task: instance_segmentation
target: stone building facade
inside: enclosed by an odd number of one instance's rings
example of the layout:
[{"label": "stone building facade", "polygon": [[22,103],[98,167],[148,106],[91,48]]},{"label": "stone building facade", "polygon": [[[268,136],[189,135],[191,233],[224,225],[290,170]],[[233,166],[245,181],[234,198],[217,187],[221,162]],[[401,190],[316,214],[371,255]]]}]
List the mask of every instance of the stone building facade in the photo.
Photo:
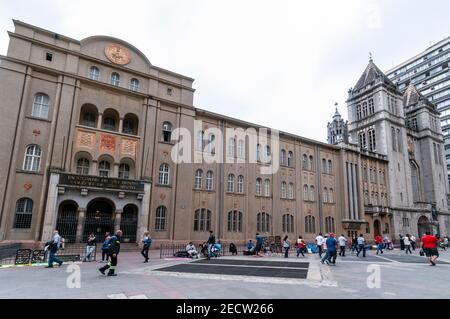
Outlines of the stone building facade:
[{"label": "stone building facade", "polygon": [[[418,233],[416,221],[444,232],[449,229],[445,185],[441,187],[439,165],[425,156],[424,148],[442,144],[442,135],[429,130],[409,132],[401,116],[366,122],[377,127],[376,149],[366,150],[357,146],[357,133],[367,128],[350,116],[347,130],[334,146],[284,132],[270,131],[268,140],[257,139],[252,132],[266,129],[257,125],[197,108],[193,105],[193,79],[153,65],[137,48],[122,40],[104,36],[94,36],[79,41],[15,20],[15,32],[9,32],[10,40],[7,56],[0,56],[0,124],[3,129],[0,147],[0,241],[46,241],[57,228],[68,242],[81,242],[92,232],[98,235],[121,228],[124,232],[124,241],[138,242],[144,231],[149,230],[156,244],[166,242],[205,241],[211,228],[224,241],[244,242],[259,232],[266,236],[301,236],[311,241],[319,231],[350,234],[363,233],[371,239],[376,233],[393,235],[397,232]],[[413,189],[411,185],[409,137],[416,140],[414,158],[420,170],[420,202],[412,204]],[[402,132],[402,153],[391,155],[388,124],[392,120]],[[435,112],[421,100],[407,110],[419,118]],[[399,104],[404,100],[394,89],[381,86],[377,97],[391,89]],[[361,94],[353,92],[349,100],[350,115]],[[402,214],[412,214],[408,227],[400,225]],[[434,220],[429,205],[434,205],[438,221]],[[193,145],[191,149],[181,148],[181,141]],[[405,173],[395,173],[398,161]],[[180,161],[188,153],[193,161]],[[279,163],[279,169],[263,171]],[[217,161],[197,160],[210,156]],[[384,102],[376,102],[376,109],[381,108]],[[396,197],[403,192],[403,202]]]}]

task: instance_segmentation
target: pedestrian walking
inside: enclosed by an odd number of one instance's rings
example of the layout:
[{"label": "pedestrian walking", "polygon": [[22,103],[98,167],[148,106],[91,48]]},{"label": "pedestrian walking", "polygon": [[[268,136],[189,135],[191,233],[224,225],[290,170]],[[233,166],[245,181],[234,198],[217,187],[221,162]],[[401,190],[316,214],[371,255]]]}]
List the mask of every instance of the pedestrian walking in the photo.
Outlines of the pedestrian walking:
[{"label": "pedestrian walking", "polygon": [[290,244],[290,240],[289,240],[287,235],[286,235],[283,240],[283,246],[285,253],[284,258],[288,258],[289,256]]},{"label": "pedestrian walking", "polygon": [[83,260],[85,263],[86,261],[90,262],[92,261],[92,257],[94,250],[95,252],[97,241],[95,235],[92,233],[91,233],[88,238],[86,248],[86,252],[85,257]]},{"label": "pedestrian walking", "polygon": [[357,255],[355,256],[359,257],[359,255],[361,252],[361,251],[363,252],[363,256],[365,259],[366,255],[365,239],[363,235],[364,234],[360,234],[360,235],[357,239]]},{"label": "pedestrian walking", "polygon": [[324,239],[322,243],[322,252],[323,250],[321,261],[323,263],[328,259],[328,255],[327,244],[328,234],[325,234],[324,237]]},{"label": "pedestrian walking", "polygon": [[118,260],[118,255],[120,251],[120,242],[122,235],[122,231],[118,230],[115,235],[111,236],[110,240],[109,241],[109,245],[108,254],[110,258],[110,262],[104,266],[99,269],[100,272],[104,275],[105,275],[105,271],[108,270],[108,276],[118,276],[115,272],[117,266]]},{"label": "pedestrian walking", "polygon": [[421,241],[421,245],[424,252],[430,264],[430,266],[436,266],[435,260],[439,257],[438,249],[437,248],[438,238],[432,235],[431,236],[431,232],[426,232],[426,234],[422,237]]},{"label": "pedestrian walking", "polygon": [[319,258],[322,258],[323,251],[323,247],[324,238],[322,234],[323,233],[319,233],[317,237],[315,238],[318,251],[319,255]]},{"label": "pedestrian walking", "polygon": [[375,242],[377,247],[376,250],[376,255],[381,254],[383,254],[383,240],[381,236],[380,235],[376,235],[378,236],[375,236]]},{"label": "pedestrian walking", "polygon": [[331,263],[332,265],[336,265],[337,251],[337,244],[338,244],[336,239],[334,233],[330,233],[327,239],[326,238],[327,255],[327,259],[325,260],[329,266]]},{"label": "pedestrian walking", "polygon": [[417,241],[415,236],[411,235],[410,236],[411,246],[413,251],[417,250],[416,249],[416,245],[417,247],[416,241]]},{"label": "pedestrian walking", "polygon": [[57,257],[56,258],[56,254],[61,244],[61,236],[59,235],[58,230],[54,230],[52,238],[49,242],[46,243],[46,250],[49,251],[48,264],[49,265],[45,267],[48,268],[53,268],[53,263],[56,262],[60,267],[63,263],[64,262]]},{"label": "pedestrian walking", "polygon": [[144,259],[144,263],[148,263],[149,258],[148,255],[152,240],[150,236],[148,231],[147,230],[144,234],[142,242],[143,243],[143,247],[141,253],[145,260]]},{"label": "pedestrian walking", "polygon": [[297,256],[298,258],[300,254],[304,257],[305,257],[304,253],[306,249],[306,244],[302,237],[303,236],[299,236],[299,237],[297,241]]},{"label": "pedestrian walking", "polygon": [[263,244],[263,237],[258,233],[256,233],[256,239],[255,256],[263,257],[261,252]]},{"label": "pedestrian walking", "polygon": [[347,242],[347,238],[343,235],[345,234],[341,234],[339,238],[338,237],[339,248],[340,246],[339,256],[345,257],[346,248]]},{"label": "pedestrian walking", "polygon": [[108,252],[109,248],[109,241],[111,237],[109,232],[108,231],[105,235],[105,237],[102,246],[102,262],[108,262],[109,258]]},{"label": "pedestrian walking", "polygon": [[357,239],[358,239],[357,235],[353,235],[352,237],[351,244],[352,245],[351,252],[353,253],[358,251],[358,246]]},{"label": "pedestrian walking", "polygon": [[399,234],[400,244],[400,249],[403,250],[405,249],[404,238],[405,237],[401,234]]},{"label": "pedestrian walking", "polygon": [[407,255],[409,251],[410,254],[412,254],[411,247],[411,241],[409,233],[408,235],[407,233],[405,237],[403,237],[403,241],[405,246],[405,252]]},{"label": "pedestrian walking", "polygon": [[210,230],[209,233],[210,234],[207,242],[208,248],[208,255],[207,259],[209,260],[211,256],[211,250],[213,246],[216,242],[215,243],[215,238],[214,234],[212,230]]}]

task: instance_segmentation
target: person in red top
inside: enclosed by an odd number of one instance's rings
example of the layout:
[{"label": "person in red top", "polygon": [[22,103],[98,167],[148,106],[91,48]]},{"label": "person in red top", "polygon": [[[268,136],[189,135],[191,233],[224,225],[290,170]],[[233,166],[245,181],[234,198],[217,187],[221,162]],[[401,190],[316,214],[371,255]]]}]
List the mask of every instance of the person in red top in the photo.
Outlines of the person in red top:
[{"label": "person in red top", "polygon": [[422,237],[421,242],[422,248],[430,264],[430,266],[436,266],[435,260],[440,256],[439,255],[437,248],[437,244],[438,240],[437,237],[433,236],[430,232],[426,232],[426,233],[427,234]]},{"label": "person in red top", "polygon": [[379,251],[382,255],[383,253],[383,240],[381,236],[379,235],[378,234],[375,238],[375,240],[377,247],[376,254],[378,255]]}]

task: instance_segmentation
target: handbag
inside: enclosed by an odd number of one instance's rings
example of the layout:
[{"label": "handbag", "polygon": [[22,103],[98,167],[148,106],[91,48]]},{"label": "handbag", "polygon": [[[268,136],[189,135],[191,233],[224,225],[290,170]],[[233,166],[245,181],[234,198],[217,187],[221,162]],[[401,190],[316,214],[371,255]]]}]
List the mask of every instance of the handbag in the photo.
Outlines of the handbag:
[{"label": "handbag", "polygon": [[424,256],[424,251],[421,249],[419,253],[421,255],[419,256]]}]

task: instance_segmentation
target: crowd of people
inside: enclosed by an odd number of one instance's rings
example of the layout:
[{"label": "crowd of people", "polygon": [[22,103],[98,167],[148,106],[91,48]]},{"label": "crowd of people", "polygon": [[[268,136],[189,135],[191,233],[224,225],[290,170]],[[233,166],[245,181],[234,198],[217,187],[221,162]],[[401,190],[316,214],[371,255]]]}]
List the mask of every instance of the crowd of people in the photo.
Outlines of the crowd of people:
[{"label": "crowd of people", "polygon": [[[296,258],[303,257],[309,253],[317,253],[321,264],[336,265],[337,256],[346,257],[347,250],[359,257],[365,258],[368,250],[374,249],[376,255],[382,254],[387,250],[393,250],[394,246],[390,238],[386,236],[376,235],[374,239],[369,241],[362,234],[356,235],[349,239],[343,234],[338,237],[333,233],[325,234],[319,233],[315,238],[315,244],[307,243],[300,235],[293,245],[287,234],[283,239],[281,245],[285,258],[289,258],[289,253],[292,248],[296,248]],[[436,266],[436,260],[439,256],[439,249],[446,250],[449,246],[448,236],[441,237],[427,232],[421,239],[409,234],[403,235],[399,233],[399,247],[406,255],[411,254],[419,248],[421,256],[426,256],[430,266]],[[108,263],[98,270],[103,274],[108,270],[107,276],[116,276],[115,270],[117,266],[122,231],[118,230],[112,236],[108,231],[104,236],[101,247],[102,257],[101,262]],[[208,259],[221,256],[223,248],[220,240],[216,240],[214,233],[211,229],[207,241],[197,247],[192,241],[187,244],[184,251],[179,252],[181,256],[196,259],[202,256]],[[48,268],[53,268],[54,262],[60,266],[64,263],[57,255],[58,250],[64,249],[64,240],[55,229],[51,240],[45,244],[45,249],[48,253]],[[252,255],[256,257],[263,257],[265,252],[273,247],[265,247],[265,238],[257,232],[254,239],[249,239],[243,252],[244,255]],[[98,241],[94,233],[88,235],[83,262],[92,262]],[[149,252],[152,242],[149,231],[145,232],[141,241],[142,247],[141,254],[144,258],[144,263],[149,263]],[[238,249],[234,243],[230,243],[228,252],[232,255],[238,255]]]}]

